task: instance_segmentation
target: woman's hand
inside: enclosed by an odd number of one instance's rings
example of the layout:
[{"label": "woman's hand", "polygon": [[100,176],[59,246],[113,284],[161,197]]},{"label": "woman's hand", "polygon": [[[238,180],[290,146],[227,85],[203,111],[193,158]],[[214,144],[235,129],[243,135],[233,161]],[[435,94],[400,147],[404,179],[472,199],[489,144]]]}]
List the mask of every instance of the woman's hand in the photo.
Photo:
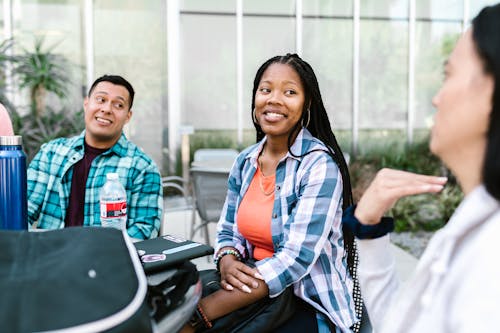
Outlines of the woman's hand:
[{"label": "woman's hand", "polygon": [[360,199],[355,210],[354,215],[362,224],[371,225],[379,223],[385,212],[389,209],[401,198],[406,196],[427,193],[436,193],[442,190],[447,180],[447,177],[440,177],[423,175],[404,171],[384,168],[379,171]]},{"label": "woman's hand", "polygon": [[251,293],[251,288],[255,289],[259,287],[259,280],[263,282],[264,278],[260,274],[256,268],[252,268],[241,262],[231,255],[226,255],[219,260],[219,268],[221,275],[221,286],[226,290],[231,291],[235,288],[247,293]]}]

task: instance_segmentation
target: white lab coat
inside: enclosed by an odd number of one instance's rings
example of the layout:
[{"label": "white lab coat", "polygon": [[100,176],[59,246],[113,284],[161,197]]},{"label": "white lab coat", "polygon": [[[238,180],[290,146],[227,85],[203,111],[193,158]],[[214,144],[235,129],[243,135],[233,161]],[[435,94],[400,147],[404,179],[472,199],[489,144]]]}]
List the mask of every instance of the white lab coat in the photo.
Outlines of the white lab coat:
[{"label": "white lab coat", "polygon": [[451,332],[455,333],[466,332],[500,332],[500,204],[486,190],[482,185],[466,196],[446,226],[435,234],[421,258],[412,277],[404,285],[400,285],[394,268],[394,260],[390,251],[388,235],[374,240],[359,240],[360,261],[359,268],[359,275],[363,297],[375,332],[380,333],[403,332]]}]

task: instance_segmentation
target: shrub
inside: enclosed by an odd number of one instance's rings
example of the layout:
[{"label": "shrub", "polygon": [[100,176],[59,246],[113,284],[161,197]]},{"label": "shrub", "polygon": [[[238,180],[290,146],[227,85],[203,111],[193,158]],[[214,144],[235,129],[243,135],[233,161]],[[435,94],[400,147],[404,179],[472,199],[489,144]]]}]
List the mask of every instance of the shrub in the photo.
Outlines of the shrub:
[{"label": "shrub", "polygon": [[67,137],[75,135],[81,132],[85,128],[83,110],[75,113],[70,111],[64,110],[55,111],[46,107],[46,113],[37,118],[30,114],[22,116],[14,115],[13,120],[13,124],[15,132],[23,136],[23,148],[27,155],[28,164],[38,151],[42,144],[58,137]]},{"label": "shrub", "polygon": [[379,147],[357,157],[350,167],[353,189],[354,200],[358,201],[360,197],[375,175],[378,170],[385,167],[432,175],[448,176],[449,180],[443,191],[438,194],[426,194],[402,198],[395,205],[388,213],[395,218],[395,232],[420,230],[431,231],[438,229],[444,225],[464,196],[454,178],[439,160],[428,149],[428,138],[402,149],[398,149],[394,143]]},{"label": "shrub", "polygon": [[64,56],[53,53],[53,51],[57,45],[53,45],[47,48],[44,47],[45,39],[42,37],[35,39],[33,52],[23,48],[23,54],[19,56],[16,63],[15,72],[20,81],[20,88],[29,88],[32,106],[32,111],[35,116],[39,117],[43,116],[46,109],[46,101],[47,93],[51,92],[55,94],[60,98],[64,99],[68,91],[68,87],[71,82],[69,72],[70,65],[68,61]]},{"label": "shrub", "polygon": [[31,112],[18,112],[24,108],[11,104],[4,93],[6,84],[0,68],[0,102],[6,105],[11,112],[11,117],[15,133],[23,136],[23,147],[30,162],[43,143],[56,138],[75,135],[82,131],[84,127],[83,111],[75,112],[65,107],[57,111],[52,107],[46,104],[47,93],[54,93],[57,98],[64,100],[69,87],[73,84],[69,75],[72,64],[64,56],[54,53],[55,45],[44,47],[44,37],[35,39],[33,52],[22,47],[22,53],[15,56],[8,55],[14,43],[11,39],[0,42],[0,66],[10,64],[12,68],[12,76],[17,79],[20,88],[30,88],[30,98]]}]

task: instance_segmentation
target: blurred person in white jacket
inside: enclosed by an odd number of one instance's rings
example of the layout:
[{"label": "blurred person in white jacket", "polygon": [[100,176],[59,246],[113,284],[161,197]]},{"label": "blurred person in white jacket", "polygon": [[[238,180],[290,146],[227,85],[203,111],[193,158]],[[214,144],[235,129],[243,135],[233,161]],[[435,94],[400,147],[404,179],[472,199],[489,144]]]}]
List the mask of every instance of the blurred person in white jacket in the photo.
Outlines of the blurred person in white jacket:
[{"label": "blurred person in white jacket", "polygon": [[3,136],[10,136],[14,135],[11,119],[10,118],[8,112],[4,106],[0,103],[0,135]]},{"label": "blurred person in white jacket", "polygon": [[431,192],[439,192],[446,183],[446,178],[413,174],[408,172],[388,169],[381,170],[363,196],[356,207],[347,211],[343,222],[352,227],[358,238],[360,261],[358,269],[362,294],[375,332],[500,332],[497,315],[500,308],[500,266],[497,261],[500,253],[500,23],[500,3],[483,9],[473,21],[472,26],[460,38],[445,65],[445,80],[432,101],[437,110],[430,140],[431,151],[439,157],[456,177],[465,195],[463,200],[445,227],[435,234],[421,258],[412,277],[402,286],[395,273],[394,260],[389,249],[391,222],[381,216],[400,198],[407,195]]}]

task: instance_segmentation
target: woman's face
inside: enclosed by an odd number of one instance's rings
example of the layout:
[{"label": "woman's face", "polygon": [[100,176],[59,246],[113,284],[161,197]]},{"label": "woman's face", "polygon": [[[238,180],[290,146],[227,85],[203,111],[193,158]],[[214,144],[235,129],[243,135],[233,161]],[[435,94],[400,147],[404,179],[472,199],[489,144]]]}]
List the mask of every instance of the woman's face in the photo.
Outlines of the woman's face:
[{"label": "woman's face", "polygon": [[432,129],[430,148],[432,152],[438,156],[446,163],[464,158],[464,152],[472,150],[485,149],[489,117],[492,107],[492,99],[494,88],[494,80],[492,76],[484,72],[483,64],[477,52],[472,37],[472,32],[470,28],[458,41],[445,66],[445,78],[441,88],[434,97],[432,101],[437,110],[434,119],[434,125]]},{"label": "woman's face", "polygon": [[285,64],[273,63],[264,71],[255,95],[255,115],[258,123],[261,127],[263,131],[269,138],[276,137],[288,138],[293,128],[300,120],[302,115],[305,98],[304,88],[299,76],[291,66]]}]

